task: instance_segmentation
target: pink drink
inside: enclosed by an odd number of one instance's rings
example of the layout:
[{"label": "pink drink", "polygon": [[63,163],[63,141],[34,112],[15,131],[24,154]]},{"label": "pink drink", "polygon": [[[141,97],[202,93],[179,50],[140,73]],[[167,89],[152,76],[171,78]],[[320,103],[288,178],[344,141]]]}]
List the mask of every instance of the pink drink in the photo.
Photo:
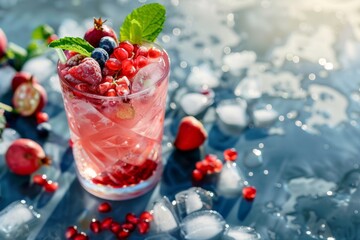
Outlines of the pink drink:
[{"label": "pink drink", "polygon": [[138,70],[137,74],[131,79],[132,93],[126,96],[116,96],[112,97],[83,92],[75,88],[73,82],[66,80],[62,70],[68,66],[59,63],[58,68],[63,93],[64,103],[69,125],[77,171],[80,182],[87,191],[101,198],[116,200],[134,198],[150,190],[159,181],[162,171],[161,147],[169,71],[169,59],[167,53],[159,47],[154,45],[163,52],[159,58],[153,59],[144,67]]}]

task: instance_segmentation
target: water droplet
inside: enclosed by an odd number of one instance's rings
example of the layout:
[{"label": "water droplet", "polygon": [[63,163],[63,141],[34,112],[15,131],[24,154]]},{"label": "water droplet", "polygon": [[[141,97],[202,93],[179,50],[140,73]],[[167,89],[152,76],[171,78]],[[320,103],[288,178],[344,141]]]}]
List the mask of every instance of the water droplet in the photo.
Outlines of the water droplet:
[{"label": "water droplet", "polygon": [[316,75],[314,73],[310,73],[308,76],[309,80],[313,80],[312,81],[316,79]]},{"label": "water droplet", "polygon": [[268,175],[269,173],[269,171],[268,170],[264,170],[264,175]]},{"label": "water droplet", "polygon": [[259,149],[253,149],[252,151],[248,153],[246,157],[244,159],[244,163],[246,167],[253,168],[260,166],[263,162],[262,153]]}]

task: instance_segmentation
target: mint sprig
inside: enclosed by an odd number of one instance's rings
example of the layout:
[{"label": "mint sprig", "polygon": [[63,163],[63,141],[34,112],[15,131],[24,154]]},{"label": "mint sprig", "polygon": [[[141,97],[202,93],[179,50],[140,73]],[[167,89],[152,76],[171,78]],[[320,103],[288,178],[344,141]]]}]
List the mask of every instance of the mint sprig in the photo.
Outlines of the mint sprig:
[{"label": "mint sprig", "polygon": [[91,53],[94,49],[94,47],[84,39],[77,37],[65,37],[60,39],[52,41],[49,45],[49,47],[53,48],[57,48],[65,50],[69,50],[74,51],[83,55],[86,56],[90,57]]},{"label": "mint sprig", "polygon": [[166,12],[165,7],[160,4],[156,3],[150,3],[142,6],[134,10],[126,17],[124,22],[120,30],[120,40],[123,41],[128,40],[135,44],[139,44],[144,41],[154,42],[159,34],[162,30],[164,25]]}]

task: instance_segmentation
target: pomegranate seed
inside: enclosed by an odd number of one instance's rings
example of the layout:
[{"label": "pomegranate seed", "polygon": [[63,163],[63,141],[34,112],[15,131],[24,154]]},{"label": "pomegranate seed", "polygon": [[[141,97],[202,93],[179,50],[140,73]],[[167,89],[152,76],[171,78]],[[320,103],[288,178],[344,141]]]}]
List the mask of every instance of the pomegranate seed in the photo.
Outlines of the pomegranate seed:
[{"label": "pomegranate seed", "polygon": [[110,229],[114,234],[116,234],[121,230],[121,226],[120,224],[116,222],[112,222]]},{"label": "pomegranate seed", "polygon": [[58,183],[56,182],[54,182],[50,180],[49,180],[42,186],[44,186],[44,190],[47,192],[55,192],[58,188]]},{"label": "pomegranate seed", "polygon": [[161,53],[162,52],[158,49],[154,47],[151,47],[148,51],[148,56],[151,58],[156,58],[160,57]]},{"label": "pomegranate seed", "polygon": [[116,84],[118,85],[122,85],[129,86],[130,84],[130,83],[129,79],[125,76],[124,76],[120,78],[115,81]]},{"label": "pomegranate seed", "polygon": [[117,237],[120,239],[126,239],[130,236],[130,232],[126,229],[123,229],[123,228],[118,232]]},{"label": "pomegranate seed", "polygon": [[89,239],[87,235],[85,234],[87,233],[82,232],[81,233],[77,233],[73,239],[76,240],[88,240]]},{"label": "pomegranate seed", "polygon": [[130,91],[128,87],[123,85],[120,85],[116,86],[116,91],[119,96],[121,96],[126,95],[130,93]]},{"label": "pomegranate seed", "polygon": [[106,93],[105,95],[107,96],[114,97],[112,96],[117,96],[115,89],[109,89]]},{"label": "pomegranate seed", "polygon": [[43,186],[47,183],[47,176],[44,174],[40,175],[42,174],[37,174],[35,175],[34,175],[32,179],[34,181],[32,182],[38,185]]},{"label": "pomegranate seed", "polygon": [[90,230],[95,233],[97,233],[101,232],[102,228],[101,230],[101,225],[100,221],[96,220],[97,219],[92,219],[91,223],[90,224]]},{"label": "pomegranate seed", "polygon": [[45,112],[39,112],[36,114],[36,118],[37,124],[40,124],[48,121],[49,117],[47,113]]},{"label": "pomegranate seed", "polygon": [[98,209],[99,212],[104,213],[109,212],[113,209],[112,208],[110,204],[111,203],[106,202],[102,202],[104,203],[99,204]]},{"label": "pomegranate seed", "polygon": [[216,173],[218,173],[222,170],[223,164],[220,160],[218,160],[215,162],[214,171]]},{"label": "pomegranate seed", "polygon": [[145,211],[141,213],[140,216],[139,215],[140,220],[147,222],[151,222],[153,219],[153,217],[151,213],[147,211]]},{"label": "pomegranate seed", "polygon": [[75,235],[79,234],[78,233],[77,228],[77,226],[69,226],[66,231],[65,234],[65,238],[67,239],[71,239],[75,237]]},{"label": "pomegranate seed", "polygon": [[207,156],[206,154],[204,161],[209,162],[214,162],[218,159],[216,155],[212,154],[208,154]]},{"label": "pomegranate seed", "polygon": [[105,82],[98,85],[98,92],[103,95],[105,93],[109,90],[112,89],[113,84],[108,82]]},{"label": "pomegranate seed", "polygon": [[224,154],[224,159],[227,161],[235,161],[237,158],[237,153],[236,149],[232,148],[230,149],[226,149],[223,154]]},{"label": "pomegranate seed", "polygon": [[142,56],[147,57],[148,55],[148,49],[144,46],[140,46],[136,51],[135,58],[139,56]]},{"label": "pomegranate seed", "polygon": [[125,223],[121,225],[122,228],[128,230],[129,232],[133,232],[135,229],[135,225],[131,223]]},{"label": "pomegranate seed", "polygon": [[73,142],[70,138],[68,141],[68,145],[72,148],[74,143]]},{"label": "pomegranate seed", "polygon": [[137,226],[138,232],[141,234],[145,234],[149,231],[150,227],[150,226],[149,222],[141,221],[143,222],[139,222]]},{"label": "pomegranate seed", "polygon": [[252,186],[247,186],[249,187],[244,187],[242,191],[243,198],[249,201],[253,201],[255,199],[256,195],[256,188]]},{"label": "pomegranate seed", "polygon": [[102,82],[106,83],[105,82],[113,83],[114,79],[112,76],[105,76],[104,78],[103,76]]},{"label": "pomegranate seed", "polygon": [[135,66],[131,65],[132,66],[128,66],[122,70],[122,74],[127,77],[130,78],[131,78],[136,74],[136,70]]},{"label": "pomegranate seed", "polygon": [[101,228],[104,229],[110,229],[113,222],[113,218],[112,217],[108,217],[104,219],[103,220],[101,223]]},{"label": "pomegranate seed", "polygon": [[112,70],[106,67],[106,64],[102,71],[102,75],[105,76],[111,76],[115,74],[116,72],[116,70]]},{"label": "pomegranate seed", "polygon": [[130,57],[129,56],[129,55],[126,49],[120,47],[115,49],[113,54],[114,54],[116,58],[120,61],[122,61]]},{"label": "pomegranate seed", "polygon": [[134,51],[134,46],[128,41],[124,41],[120,43],[119,46],[119,47],[124,49],[128,52],[128,56],[131,57],[132,57],[133,49]]},{"label": "pomegranate seed", "polygon": [[114,58],[109,58],[106,62],[105,64],[108,69],[115,71],[121,70],[122,66],[121,62],[118,59]]},{"label": "pomegranate seed", "polygon": [[131,223],[135,225],[138,223],[138,219],[134,213],[128,213],[125,218],[125,219],[127,223]]},{"label": "pomegranate seed", "polygon": [[141,56],[136,57],[134,61],[134,63],[137,68],[141,68],[147,65],[148,61],[149,60],[145,57],[140,55]]},{"label": "pomegranate seed", "polygon": [[192,173],[192,179],[196,182],[200,181],[204,178],[204,174],[200,171],[198,169],[194,169]]}]

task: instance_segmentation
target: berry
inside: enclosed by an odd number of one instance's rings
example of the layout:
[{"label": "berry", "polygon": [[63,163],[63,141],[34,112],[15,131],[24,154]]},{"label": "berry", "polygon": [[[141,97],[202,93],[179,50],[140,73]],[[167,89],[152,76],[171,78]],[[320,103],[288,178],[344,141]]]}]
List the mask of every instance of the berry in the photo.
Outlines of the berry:
[{"label": "berry", "polygon": [[43,123],[37,125],[36,130],[37,130],[37,134],[41,137],[43,138],[47,138],[49,135],[52,129],[51,124],[47,122],[43,122]]},{"label": "berry", "polygon": [[123,48],[118,47],[118,48],[115,49],[114,52],[115,57],[120,61],[122,61],[128,58],[129,56],[128,52]]},{"label": "berry", "polygon": [[149,231],[150,227],[150,224],[147,222],[139,222],[137,226],[138,232],[141,234],[145,234]]},{"label": "berry", "polygon": [[244,187],[242,191],[243,198],[247,200],[248,201],[253,201],[255,199],[256,195],[256,188],[251,186],[247,186],[249,187]]},{"label": "berry", "polygon": [[107,51],[106,51],[102,48],[96,48],[92,51],[91,56],[92,58],[96,60],[99,64],[101,68],[103,68],[105,64],[105,62],[109,59],[109,55]]},{"label": "berry", "polygon": [[51,34],[47,39],[46,38],[47,44],[49,44],[53,41],[58,39],[58,36],[56,34]]},{"label": "berry", "polygon": [[131,223],[135,225],[139,222],[139,220],[134,213],[128,213],[125,218],[125,219],[127,223]]},{"label": "berry", "polygon": [[132,57],[134,49],[134,46],[128,41],[124,41],[120,43],[119,46],[119,47],[124,49],[128,52],[128,56],[131,57]]},{"label": "berry", "polygon": [[110,229],[114,234],[116,234],[122,229],[120,224],[116,222],[112,222]]},{"label": "berry", "polygon": [[51,192],[49,193],[55,192],[58,188],[58,183],[56,182],[54,182],[50,180],[49,180],[45,183],[44,188],[44,190],[47,192]]},{"label": "berry", "polygon": [[107,20],[103,21],[100,17],[99,19],[94,18],[94,27],[90,29],[85,33],[84,38],[87,41],[94,47],[98,47],[101,39],[102,38],[106,36],[112,37],[115,41],[116,43],[117,41],[117,36],[114,30],[108,26],[104,24],[106,21]]},{"label": "berry", "polygon": [[99,204],[98,209],[99,212],[104,213],[110,212],[112,209],[111,205],[109,204],[111,203],[106,202],[102,202],[104,203]]},{"label": "berry", "polygon": [[32,140],[23,138],[21,138],[16,140],[10,145],[5,154],[5,159],[8,166],[11,171],[16,174],[21,175],[29,175],[37,170],[44,164],[50,164],[50,160],[46,156],[44,151],[41,146]]},{"label": "berry", "polygon": [[113,222],[113,218],[112,217],[108,217],[104,219],[103,220],[101,223],[101,228],[104,229],[110,229]]},{"label": "berry", "polygon": [[122,228],[117,234],[117,237],[120,239],[127,239],[130,235],[130,231],[126,229]]},{"label": "berry", "polygon": [[95,233],[97,233],[101,232],[102,228],[101,230],[101,225],[100,221],[96,220],[97,219],[92,219],[91,223],[90,224],[90,230]]},{"label": "berry", "polygon": [[49,117],[47,113],[45,112],[39,112],[34,116],[36,116],[36,120],[38,124],[40,124],[48,121]]},{"label": "berry", "polygon": [[136,73],[136,68],[135,68],[132,60],[124,60],[122,63],[122,74],[128,78],[132,78]]},{"label": "berry", "polygon": [[30,116],[37,113],[41,111],[45,105],[47,101],[47,95],[45,89],[40,85],[36,83],[32,82],[26,82],[19,85],[16,89],[13,96],[12,101],[13,105],[18,113],[22,116]]},{"label": "berry", "polygon": [[0,59],[5,56],[7,47],[7,39],[5,34],[1,28],[0,29]]},{"label": "berry", "polygon": [[47,176],[43,174],[42,175],[40,174],[35,174],[32,179],[34,184],[41,185],[39,186],[44,186],[47,182]]},{"label": "berry", "polygon": [[175,140],[174,145],[177,149],[184,151],[192,150],[197,148],[201,146],[203,144],[207,137],[207,133],[202,124],[202,123],[195,118],[191,116],[187,116],[182,119],[180,123],[178,132]]},{"label": "berry", "polygon": [[115,88],[115,85],[109,82],[105,82],[98,85],[98,91],[101,95],[105,94],[108,90],[113,89],[114,86]]},{"label": "berry", "polygon": [[149,58],[157,58],[161,56],[161,51],[158,49],[154,47],[152,47],[148,50],[148,54]]},{"label": "berry", "polygon": [[135,54],[135,58],[139,56],[149,57],[148,56],[148,50],[145,46],[141,46],[139,47],[138,47]]},{"label": "berry", "polygon": [[22,83],[29,82],[37,83],[37,81],[36,77],[35,77],[29,73],[25,72],[17,72],[12,79],[11,86],[13,91],[15,91],[19,85],[20,86]]},{"label": "berry", "polygon": [[72,239],[78,234],[77,227],[78,226],[69,226],[66,231],[65,234],[65,238],[68,239]]},{"label": "berry", "polygon": [[114,58],[109,58],[106,62],[105,64],[108,69],[115,71],[121,70],[122,69],[122,65],[120,61],[118,59]]},{"label": "berry", "polygon": [[109,55],[112,54],[117,44],[115,40],[111,37],[106,36],[101,38],[99,43],[99,47],[105,50]]},{"label": "berry", "polygon": [[137,226],[131,223],[125,223],[121,225],[122,229],[125,229],[129,231],[129,232],[133,232],[135,230],[135,226]]},{"label": "berry", "polygon": [[201,171],[197,169],[195,169],[194,171],[193,169],[192,176],[192,180],[196,182],[197,182],[201,181],[204,177],[204,173]]},{"label": "berry", "polygon": [[82,232],[81,233],[77,233],[74,237],[73,240],[87,240],[90,238],[85,234],[87,233]]},{"label": "berry", "polygon": [[140,55],[141,56],[136,57],[134,61],[134,63],[137,68],[141,68],[147,65],[148,61],[149,60],[145,57]]},{"label": "berry", "polygon": [[141,213],[139,217],[141,221],[151,222],[153,219],[153,217],[151,213],[147,211],[145,211]]},{"label": "berry", "polygon": [[237,158],[237,153],[236,149],[232,148],[230,149],[226,149],[223,154],[224,154],[224,159],[227,161],[235,161]]},{"label": "berry", "polygon": [[91,85],[96,85],[101,82],[102,78],[100,65],[98,63],[95,59],[91,58],[84,58],[80,63],[79,65],[71,67],[68,72],[71,76],[83,82],[87,83]]},{"label": "berry", "polygon": [[116,87],[116,91],[119,96],[123,96],[129,94],[130,92],[130,90],[127,85],[119,85],[117,86]]}]

